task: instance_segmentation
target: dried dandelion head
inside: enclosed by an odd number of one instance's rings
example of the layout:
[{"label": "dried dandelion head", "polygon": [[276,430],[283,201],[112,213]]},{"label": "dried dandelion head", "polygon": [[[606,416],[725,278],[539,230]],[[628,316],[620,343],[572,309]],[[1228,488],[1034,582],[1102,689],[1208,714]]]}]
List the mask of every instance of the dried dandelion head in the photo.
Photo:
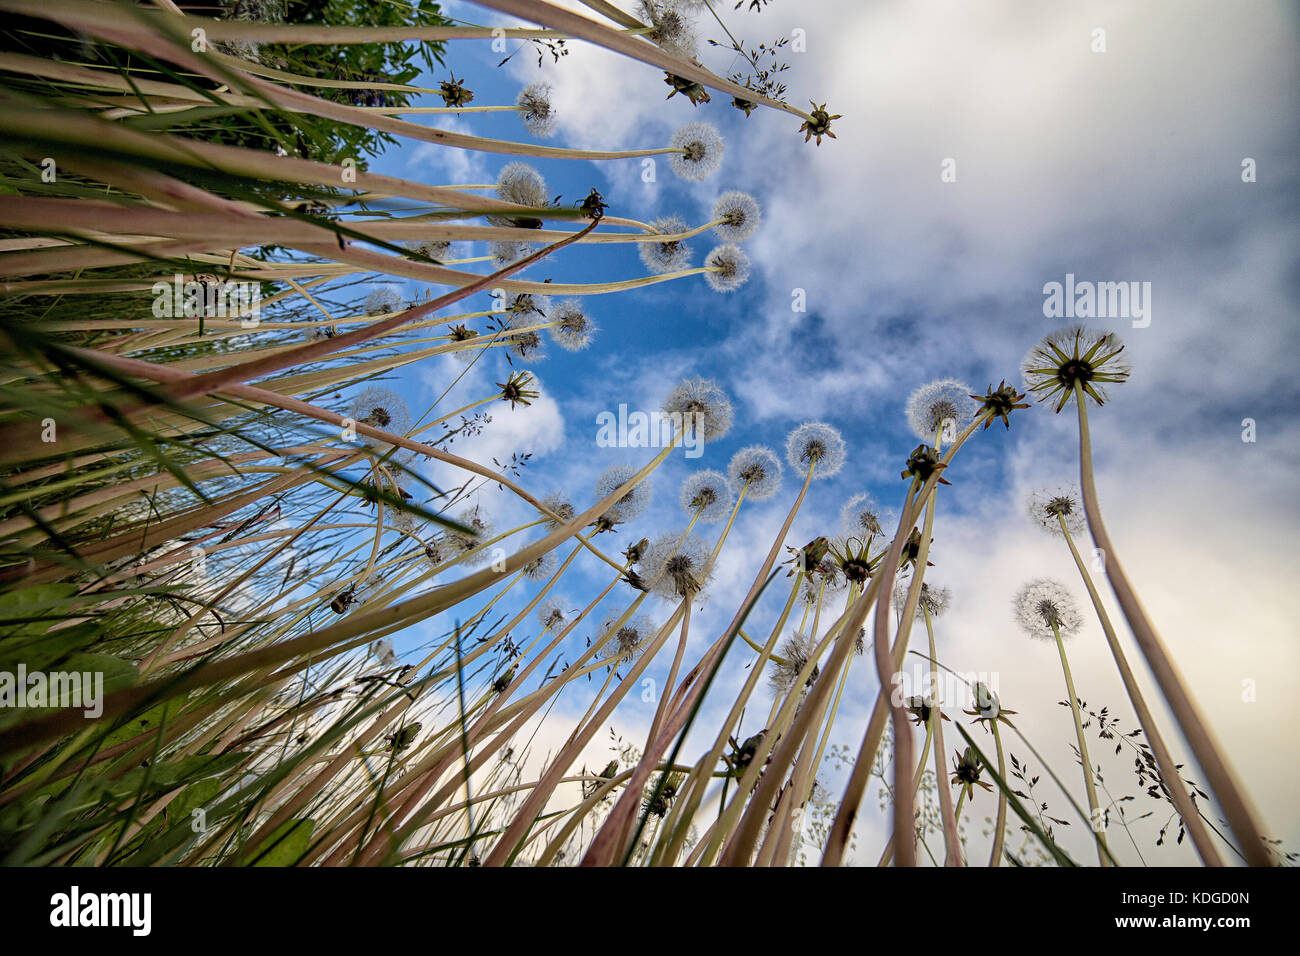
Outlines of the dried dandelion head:
[{"label": "dried dandelion head", "polygon": [[368,387],[352,401],[348,417],[361,424],[385,431],[391,434],[403,435],[411,428],[411,416],[404,401],[393,391],[380,387]]},{"label": "dried dandelion head", "polygon": [[[928,582],[922,582],[915,612],[917,619],[923,619],[927,611],[931,618],[942,615],[949,607],[951,600],[951,593],[949,589],[940,587],[931,587]],[[903,578],[896,583],[892,599],[894,609],[900,613],[905,609],[908,593],[910,589],[910,579]]]},{"label": "dried dandelion head", "polygon": [[489,245],[488,250],[494,265],[499,268],[515,263],[531,254],[536,249],[535,245],[523,241],[507,240],[493,240]]},{"label": "dried dandelion head", "polygon": [[712,573],[709,563],[710,551],[697,536],[680,532],[668,532],[654,539],[647,549],[642,560],[642,575],[653,593],[667,600],[690,599],[699,594],[706,586]]},{"label": "dried dandelion head", "polygon": [[404,245],[407,249],[440,262],[450,258],[452,244],[451,240],[411,240]]},{"label": "dried dandelion head", "polygon": [[1026,387],[1042,403],[1058,395],[1054,410],[1059,413],[1074,395],[1076,385],[1099,405],[1103,405],[1107,397],[1105,385],[1126,382],[1132,368],[1120,357],[1125,347],[1117,335],[1078,325],[1061,328],[1044,337],[1025,357],[1022,367]]},{"label": "dried dandelion head", "polygon": [[[653,274],[665,274],[683,271],[690,266],[691,249],[683,239],[674,239],[661,242],[637,242],[638,253],[645,267]],[[672,215],[655,219],[649,224],[656,234],[665,235],[679,235],[689,230],[686,222],[679,216]]]},{"label": "dried dandelion head", "polygon": [[843,506],[840,513],[840,523],[846,534],[861,537],[872,537],[886,533],[881,523],[884,513],[872,498],[866,493],[858,493],[851,497]]},{"label": "dried dandelion head", "polygon": [[540,138],[546,138],[553,134],[555,123],[555,112],[551,102],[551,86],[538,82],[525,86],[517,96],[516,104],[526,128],[532,134]]},{"label": "dried dandelion head", "polygon": [[365,311],[368,316],[386,315],[400,311],[404,308],[404,300],[397,288],[392,285],[381,285],[372,289],[367,295],[365,302]]},{"label": "dried dandelion head", "polygon": [[[779,696],[787,694],[793,689],[800,674],[808,663],[815,648],[815,642],[812,636],[796,631],[783,640],[777,652],[781,660],[772,660],[772,669],[769,674],[769,681],[775,693]],[[819,667],[815,664],[804,686],[810,687],[819,675]]]},{"label": "dried dandelion head", "polygon": [[[606,646],[606,661],[613,663],[631,663],[639,657],[657,630],[645,616],[637,616],[625,622],[615,630]],[[611,631],[621,615],[615,615],[606,619],[600,626],[600,632],[602,636]]]},{"label": "dried dandelion head", "polygon": [[786,462],[798,473],[815,466],[814,478],[823,479],[833,476],[841,469],[846,459],[846,446],[838,430],[825,422],[807,422],[790,432],[786,442]]},{"label": "dried dandelion head", "polygon": [[521,573],[526,579],[535,581],[549,578],[554,572],[557,562],[553,552],[547,552],[527,564],[521,569]]},{"label": "dried dandelion head", "polygon": [[1018,592],[1013,602],[1015,617],[1019,625],[1029,636],[1042,639],[1053,640],[1057,630],[1062,638],[1070,636],[1078,632],[1083,622],[1075,601],[1065,586],[1054,580],[1044,578],[1030,581]]},{"label": "dried dandelion head", "polygon": [[[643,513],[650,502],[652,491],[651,480],[647,479],[640,482],[621,496],[605,513],[598,521],[598,525],[608,527],[634,519]],[[607,469],[598,477],[595,487],[596,500],[603,500],[636,475],[639,469],[629,465],[615,465]]]},{"label": "dried dandelion head", "polygon": [[572,521],[576,513],[574,507],[566,497],[556,493],[542,499],[541,504],[556,517],[546,517],[546,523],[548,527],[557,528]]},{"label": "dried dandelion head", "polygon": [[715,470],[705,469],[691,475],[682,483],[680,494],[680,501],[683,508],[690,514],[698,515],[699,521],[712,522],[720,520],[728,515],[735,497],[727,476]]},{"label": "dried dandelion head", "polygon": [[[528,164],[516,161],[506,165],[499,174],[496,193],[500,200],[536,209],[549,205],[549,194],[546,181],[538,171]],[[485,216],[489,222],[499,226],[540,228],[540,220],[499,212]]]},{"label": "dried dandelion head", "polygon": [[742,242],[752,237],[757,230],[761,220],[760,206],[750,194],[734,190],[722,194],[714,204],[711,218],[720,223],[713,228],[719,238],[728,243]]},{"label": "dried dandelion head", "polygon": [[476,550],[493,536],[494,530],[486,515],[479,505],[473,505],[459,513],[454,520],[467,529],[469,533],[450,529],[446,531],[443,540],[444,550],[452,556],[458,557],[473,554],[463,562],[471,566],[489,561],[492,555],[486,549]]},{"label": "dried dandelion head", "polygon": [[543,629],[557,632],[565,626],[568,616],[560,600],[556,598],[552,598],[545,601],[538,609],[537,618]]},{"label": "dried dandelion head", "polygon": [[727,474],[735,486],[745,489],[745,496],[752,500],[763,500],[774,496],[780,488],[782,479],[782,466],[775,452],[765,446],[751,445],[743,448],[734,454],[728,465]]},{"label": "dried dandelion head", "polygon": [[976,407],[970,396],[970,387],[954,379],[941,379],[920,387],[910,396],[906,409],[908,424],[917,437],[928,442],[934,441],[937,435],[945,442],[955,441],[959,430],[964,427],[973,419]]},{"label": "dried dandelion head", "polygon": [[696,376],[684,380],[671,390],[662,405],[662,413],[675,419],[680,418],[680,426],[686,437],[704,441],[713,441],[721,438],[729,431],[733,418],[732,406],[728,397],[716,381]]},{"label": "dried dandelion head", "polygon": [[750,267],[749,259],[739,247],[732,244],[722,244],[711,250],[705,258],[703,265],[707,270],[704,274],[705,280],[714,291],[724,293],[733,291],[745,283],[749,277]]},{"label": "dried dandelion head", "polygon": [[1032,521],[1039,527],[1051,534],[1064,537],[1066,531],[1072,536],[1079,534],[1084,529],[1085,515],[1077,489],[1066,486],[1053,491],[1035,491],[1028,497],[1027,510]]},{"label": "dried dandelion head", "polygon": [[644,37],[659,46],[672,56],[692,61],[698,53],[698,35],[695,22],[688,14],[689,6],[679,0],[640,0],[639,9],[641,19],[649,24],[651,29]]},{"label": "dried dandelion head", "polygon": [[550,327],[551,338],[562,348],[568,351],[578,351],[587,347],[597,329],[578,299],[567,299],[560,302],[551,312],[550,320],[559,324]]},{"label": "dried dandelion head", "polygon": [[724,147],[722,137],[714,126],[701,122],[692,122],[681,127],[673,134],[669,147],[682,151],[669,154],[671,168],[681,178],[690,181],[702,181],[716,172],[720,166]]}]

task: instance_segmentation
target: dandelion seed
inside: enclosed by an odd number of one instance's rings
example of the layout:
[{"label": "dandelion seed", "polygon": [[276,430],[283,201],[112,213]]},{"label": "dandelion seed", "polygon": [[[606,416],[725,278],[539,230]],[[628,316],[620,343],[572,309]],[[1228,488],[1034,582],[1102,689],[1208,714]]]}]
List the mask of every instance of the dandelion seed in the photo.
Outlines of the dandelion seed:
[{"label": "dandelion seed", "polygon": [[488,251],[496,267],[501,268],[525,258],[538,248],[535,244],[512,240],[495,240],[489,243]]},{"label": "dandelion seed", "polygon": [[386,639],[382,639],[372,644],[371,649],[378,659],[381,667],[387,668],[395,666],[398,662],[398,658],[391,642]]},{"label": "dandelion seed", "polygon": [[660,536],[651,542],[642,561],[643,576],[648,582],[652,592],[667,600],[694,597],[706,587],[712,573],[709,563],[710,552],[703,542],[693,534],[670,532]]},{"label": "dandelion seed", "polygon": [[525,565],[520,571],[526,579],[535,581],[549,578],[554,572],[557,563],[553,552],[547,552]]},{"label": "dandelion seed", "polygon": [[910,427],[915,435],[924,441],[934,441],[937,433],[946,442],[954,442],[958,431],[973,419],[976,408],[971,399],[969,386],[952,379],[941,379],[920,387],[910,397],[906,407],[906,416]]},{"label": "dandelion seed", "polygon": [[745,489],[746,497],[755,501],[767,499],[775,495],[781,486],[782,478],[782,466],[774,451],[764,446],[752,445],[743,448],[734,454],[728,465],[727,473],[734,485]]},{"label": "dandelion seed", "polygon": [[578,299],[567,299],[559,303],[552,312],[550,320],[559,323],[550,329],[551,338],[562,348],[568,351],[578,351],[587,347],[597,329],[586,313]]},{"label": "dandelion seed", "polygon": [[690,514],[698,514],[699,521],[710,522],[720,520],[729,514],[734,497],[730,483],[725,475],[715,470],[707,469],[692,474],[683,482],[680,493],[680,501],[683,508]]},{"label": "dandelion seed", "polygon": [[[637,484],[613,504],[597,522],[605,528],[634,519],[644,512],[649,503],[652,491],[650,481],[646,479]],[[639,469],[626,465],[615,465],[607,469],[598,478],[595,487],[595,495],[598,500],[603,500],[636,475]]]},{"label": "dandelion seed", "polygon": [[[608,641],[606,660],[611,663],[632,663],[639,657],[657,630],[645,616],[638,616],[622,624]],[[606,619],[600,626],[600,632],[602,636],[608,633],[614,626],[621,615],[615,615]]]},{"label": "dandelion seed", "polygon": [[453,557],[471,556],[463,562],[470,566],[475,566],[486,562],[491,559],[491,553],[486,549],[480,549],[480,546],[494,535],[493,528],[478,504],[463,511],[455,518],[456,522],[472,531],[468,533],[452,530],[446,532],[443,543]]},{"label": "dandelion seed", "polygon": [[[512,162],[503,168],[498,178],[497,197],[504,201],[534,208],[546,207],[549,202],[549,193],[545,180],[537,170],[523,162]],[[489,222],[499,226],[540,228],[541,221],[531,217],[514,216],[504,213],[495,213],[485,216]]]},{"label": "dandelion seed", "polygon": [[361,392],[352,402],[348,417],[359,423],[394,434],[403,435],[410,429],[410,414],[403,400],[391,390],[379,387],[370,387]]},{"label": "dandelion seed", "polygon": [[708,123],[692,122],[681,127],[674,134],[670,142],[672,149],[683,151],[669,154],[671,168],[681,178],[690,181],[702,181],[716,172],[720,166],[724,147],[723,141],[717,129]]},{"label": "dandelion seed", "polygon": [[1066,531],[1072,536],[1079,534],[1084,528],[1085,516],[1077,489],[1067,486],[1054,491],[1035,491],[1028,497],[1027,510],[1031,520],[1042,529],[1053,535],[1064,537],[1061,525],[1063,519]]},{"label": "dandelion seed", "polygon": [[538,82],[527,85],[521,91],[516,102],[526,129],[536,137],[545,138],[553,135],[555,123],[555,112],[550,99],[551,86]]},{"label": "dandelion seed", "polygon": [[846,459],[846,446],[838,430],[825,422],[807,422],[792,431],[786,439],[786,461],[796,472],[803,472],[815,464],[814,477],[820,479],[831,477],[841,469]]},{"label": "dandelion seed", "polygon": [[541,504],[556,516],[546,518],[546,525],[551,528],[557,528],[572,521],[575,515],[575,510],[572,504],[564,497],[557,493],[547,496],[541,500]]},{"label": "dandelion seed", "polygon": [[[690,264],[691,249],[684,240],[670,240],[662,242],[645,242],[637,243],[639,255],[644,265],[652,274],[666,274],[685,270]],[[667,216],[655,220],[649,224],[655,233],[665,235],[677,235],[686,232],[688,228],[686,222],[678,216]]]},{"label": "dandelion seed", "polygon": [[649,23],[652,29],[644,36],[673,56],[688,60],[694,60],[698,51],[698,36],[695,24],[687,14],[687,5],[675,0],[641,0],[639,7],[641,19]]},{"label": "dandelion seed", "polygon": [[375,288],[368,293],[365,302],[365,311],[368,316],[376,316],[389,314],[401,311],[404,307],[404,301],[396,287],[389,285],[383,285]]},{"label": "dandelion seed", "polygon": [[726,394],[714,380],[695,377],[683,381],[674,388],[665,399],[662,408],[663,414],[675,417],[680,416],[681,426],[686,436],[706,441],[713,441],[722,437],[729,431],[733,418],[732,406]]},{"label": "dandelion seed", "polygon": [[712,212],[712,220],[722,220],[714,229],[719,238],[728,243],[742,242],[752,237],[759,227],[761,216],[759,204],[753,197],[744,192],[733,190],[722,194],[715,203]]},{"label": "dandelion seed", "polygon": [[725,244],[716,247],[706,256],[703,265],[708,271],[704,273],[705,280],[714,291],[723,293],[733,291],[745,283],[749,277],[750,267],[748,258],[739,247],[731,244]]},{"label": "dandelion seed", "polygon": [[450,258],[452,243],[448,240],[413,240],[406,243],[406,248],[421,255],[440,262]]},{"label": "dandelion seed", "polygon": [[[950,589],[938,587],[932,588],[928,582],[922,582],[915,612],[916,619],[923,619],[927,610],[931,618],[940,616],[948,609],[951,599]],[[892,597],[893,608],[900,613],[905,609],[911,580],[901,578],[896,584]]]},{"label": "dandelion seed", "polygon": [[[802,671],[807,664],[815,648],[815,642],[812,636],[796,631],[782,641],[778,651],[781,661],[772,660],[772,669],[769,674],[769,682],[778,696],[787,694],[792,690]],[[815,665],[803,686],[810,688],[820,674],[819,666]]]},{"label": "dandelion seed", "polygon": [[1035,393],[1037,401],[1044,402],[1059,393],[1054,411],[1059,413],[1073,396],[1076,384],[1100,406],[1107,400],[1105,385],[1123,383],[1128,377],[1132,368],[1120,357],[1125,347],[1117,335],[1077,325],[1063,328],[1050,333],[1029,351],[1022,364],[1025,383],[1029,391]]},{"label": "dandelion seed", "polygon": [[877,536],[885,533],[881,521],[883,512],[867,493],[858,493],[851,497],[842,508],[840,514],[841,527],[848,535],[863,536]]},{"label": "dandelion seed", "polygon": [[559,599],[553,598],[544,602],[538,609],[537,618],[544,630],[558,631],[565,625],[568,615]]},{"label": "dandelion seed", "polygon": [[1051,640],[1055,638],[1053,624],[1058,629],[1062,638],[1073,635],[1081,628],[1083,621],[1072,596],[1065,586],[1053,580],[1044,578],[1031,581],[1022,587],[1013,602],[1016,620],[1023,630],[1032,637]]}]

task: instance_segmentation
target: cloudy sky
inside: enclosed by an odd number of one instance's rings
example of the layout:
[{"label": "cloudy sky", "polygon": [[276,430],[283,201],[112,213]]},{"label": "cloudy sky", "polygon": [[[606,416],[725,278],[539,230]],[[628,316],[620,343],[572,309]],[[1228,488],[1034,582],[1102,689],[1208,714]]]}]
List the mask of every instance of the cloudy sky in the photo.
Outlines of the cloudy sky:
[{"label": "cloudy sky", "polygon": [[[790,103],[828,103],[838,139],[805,144],[794,116],[760,109],[747,119],[720,94],[699,107],[667,94],[661,72],[574,41],[558,64],[524,43],[504,67],[486,40],[452,44],[447,63],[484,104],[510,103],[524,82],[551,83],[559,124],[549,144],[607,149],[661,146],[686,121],[714,123],[727,143],[720,172],[700,184],[680,181],[661,158],[647,183],[641,161],[537,161],[552,193],[573,201],[598,187],[615,214],[647,221],[671,213],[700,224],[721,192],[741,188],[762,204],[763,227],[745,246],[753,267],[748,284],[723,296],[697,278],[585,300],[602,331],[584,353],[552,352],[532,365],[545,394],[531,409],[497,410],[482,436],[451,449],[483,461],[531,451],[523,481],[538,494],[559,490],[586,506],[597,474],[614,464],[644,464],[655,450],[597,447],[596,415],[619,408],[653,409],[683,376],[714,377],[733,399],[735,427],[694,461],[677,454],[656,472],[651,510],[602,544],[611,555],[639,537],[684,526],[676,489],[699,467],[722,468],[739,447],[760,442],[780,449],[788,431],[809,419],[839,427],[849,447],[846,467],[813,487],[786,545],[837,532],[840,506],[858,491],[896,508],[906,487],[898,472],[915,443],[902,414],[909,393],[934,378],[954,377],[979,390],[1018,375],[1027,348],[1065,320],[1044,316],[1044,284],[1076,280],[1150,282],[1149,320],[1097,319],[1125,340],[1134,374],[1092,418],[1101,506],[1130,576],[1273,835],[1293,849],[1300,838],[1295,721],[1300,712],[1294,541],[1300,526],[1296,354],[1297,236],[1297,7],[1283,3],[846,2],[775,0],[761,13],[720,11],[747,46],[798,35],[803,49],[782,53]],[[952,607],[938,623],[939,658],[956,670],[990,672],[1023,731],[1082,802],[1056,649],[1018,632],[1009,601],[1028,578],[1055,576],[1086,598],[1062,541],[1039,533],[1024,516],[1027,493],[1078,479],[1075,417],[1038,406],[978,435],[957,456],[941,493],[928,580],[952,589]],[[788,470],[781,494],[743,507],[711,589],[693,621],[688,665],[730,619],[799,488]],[[1152,845],[1166,813],[1137,790],[1129,757],[1092,745],[1112,795],[1136,794],[1129,815],[1157,811],[1110,841],[1124,863],[1194,863],[1190,848]],[[491,183],[510,158],[406,142],[375,163],[376,170],[436,184]],[[1069,644],[1079,695],[1137,726],[1095,621]],[[527,277],[592,283],[645,274],[628,246],[561,254],[528,270]],[[833,739],[856,750],[877,685],[872,664],[860,660],[853,668]],[[399,388],[421,411],[464,370],[450,359],[406,370]],[[413,119],[495,138],[532,141],[513,113]],[[534,744],[539,754],[561,742],[589,702],[586,686],[568,689]],[[495,355],[461,379],[440,410],[486,396],[506,367]],[[592,559],[565,577],[559,590],[575,609],[608,583],[608,569]],[[701,720],[719,719],[753,657],[735,650]],[[885,833],[872,788],[858,832],[858,862],[874,863]],[[616,730],[639,744],[654,706],[634,692],[613,716]],[[981,792],[968,812],[971,858],[988,853],[980,825],[996,801]],[[505,495],[482,499],[501,529],[528,521],[527,511]],[[445,12],[470,23],[516,25],[484,9],[456,1]],[[766,635],[785,596],[770,592],[748,632]],[[718,74],[742,69],[735,58],[702,45],[700,58]],[[764,687],[751,703],[745,733],[759,729],[772,697]],[[1080,859],[1088,856],[1086,833],[1076,823],[1060,839]],[[1151,700],[1158,698],[1134,643],[1120,631]],[[413,646],[449,626],[435,619],[403,638]],[[600,610],[620,610],[633,592],[620,585]],[[717,241],[706,234],[692,241],[696,265]],[[609,758],[603,733],[589,751],[597,766]],[[1063,797],[1044,793],[1055,815],[1069,817]],[[821,778],[833,794],[843,778],[827,767]],[[1187,754],[1162,711],[1178,760]],[[705,12],[700,36],[721,36]],[[648,672],[662,681],[667,659]],[[791,310],[798,289],[807,311]]]}]

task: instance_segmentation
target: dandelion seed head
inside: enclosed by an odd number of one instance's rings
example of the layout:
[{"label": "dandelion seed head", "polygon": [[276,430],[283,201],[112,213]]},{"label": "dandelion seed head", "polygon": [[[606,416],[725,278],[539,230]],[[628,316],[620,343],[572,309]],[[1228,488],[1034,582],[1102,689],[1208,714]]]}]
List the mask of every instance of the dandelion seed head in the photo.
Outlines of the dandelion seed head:
[{"label": "dandelion seed head", "polygon": [[722,194],[714,204],[711,219],[723,221],[713,229],[719,238],[728,243],[742,242],[752,237],[759,227],[761,216],[759,204],[751,195],[741,191],[733,190]]},{"label": "dandelion seed head", "polygon": [[555,518],[546,517],[546,525],[554,529],[572,521],[576,512],[571,502],[565,497],[557,493],[542,499],[541,504],[555,515]]},{"label": "dandelion seed head", "polygon": [[691,598],[703,591],[713,573],[709,565],[710,551],[701,539],[692,534],[669,532],[656,537],[648,547],[642,560],[642,575],[653,593],[667,600]]},{"label": "dandelion seed head", "polygon": [[[807,664],[815,648],[814,638],[799,631],[795,631],[783,640],[777,652],[782,661],[773,660],[768,680],[778,697],[788,694],[794,687],[802,670]],[[810,686],[819,675],[819,667],[815,666],[806,681],[804,686]]]},{"label": "dandelion seed head", "polygon": [[[477,504],[461,511],[453,520],[473,532],[469,533],[448,529],[444,536],[443,543],[445,548],[452,556],[460,557],[473,552],[494,536],[494,529],[486,515]],[[483,548],[470,556],[464,563],[470,566],[475,566],[487,562],[492,556],[488,549]]]},{"label": "dandelion seed head", "polygon": [[411,418],[405,402],[394,392],[386,388],[373,386],[365,389],[352,400],[348,416],[355,422],[398,435],[405,435],[411,426]]},{"label": "dandelion seed head", "polygon": [[[949,589],[941,587],[933,587],[927,582],[922,582],[915,612],[916,619],[923,619],[927,610],[931,618],[940,616],[947,610],[951,602],[951,593]],[[911,582],[910,579],[901,579],[896,583],[892,598],[893,608],[900,613],[905,609]]]},{"label": "dandelion seed head", "polygon": [[381,667],[394,667],[398,662],[398,658],[390,640],[382,639],[371,645],[371,649],[377,658]]},{"label": "dandelion seed head", "polygon": [[397,288],[391,285],[378,285],[367,294],[364,307],[367,315],[372,316],[384,315],[401,311],[404,307],[404,300]]},{"label": "dandelion seed head", "polygon": [[720,166],[724,147],[722,137],[714,126],[701,122],[692,122],[681,127],[673,135],[669,145],[674,149],[683,151],[669,154],[671,168],[681,178],[690,181],[702,181],[716,172]]},{"label": "dandelion seed head", "polygon": [[745,283],[749,277],[750,267],[749,259],[739,247],[732,244],[724,244],[716,247],[706,256],[703,265],[708,271],[704,273],[705,280],[714,291],[725,293],[733,291]]},{"label": "dandelion seed head", "polygon": [[449,259],[452,246],[452,242],[448,240],[412,240],[406,243],[406,248],[432,259],[443,261]]},{"label": "dandelion seed head", "polygon": [[846,459],[846,446],[838,430],[825,422],[806,422],[791,432],[787,438],[786,447],[786,461],[795,472],[805,472],[815,463],[814,478],[823,479],[833,476],[841,469]]},{"label": "dandelion seed head", "polygon": [[[643,242],[637,243],[638,252],[643,263],[652,274],[666,274],[686,270],[690,264],[691,250],[684,240],[671,240],[662,242]],[[666,235],[678,235],[688,230],[686,222],[678,216],[673,215],[656,219],[649,224],[655,233]]]},{"label": "dandelion seed head", "polygon": [[1030,581],[1020,589],[1013,602],[1015,617],[1022,629],[1031,637],[1054,640],[1053,623],[1059,630],[1063,639],[1074,634],[1081,628],[1083,621],[1073,597],[1065,586],[1052,579],[1043,578]]},{"label": "dandelion seed head", "polygon": [[970,386],[950,378],[935,381],[920,387],[912,393],[906,407],[906,418],[914,434],[923,441],[934,442],[937,432],[946,443],[955,440],[957,431],[967,425],[973,418],[978,406],[970,396]]},{"label": "dandelion seed head", "polygon": [[863,537],[877,536],[886,533],[881,521],[885,514],[867,493],[858,493],[851,497],[843,506],[840,513],[840,522],[843,529],[849,535]]},{"label": "dandelion seed head", "polygon": [[741,449],[734,454],[728,465],[727,474],[737,488],[745,488],[746,499],[764,500],[775,495],[782,484],[782,466],[775,452],[765,446],[751,445]]},{"label": "dandelion seed head", "polygon": [[526,128],[531,134],[540,138],[545,138],[553,135],[555,123],[555,112],[551,102],[551,86],[538,82],[525,86],[519,93],[516,103]]},{"label": "dandelion seed head", "polygon": [[[648,505],[652,494],[651,482],[647,479],[642,481],[628,491],[605,512],[602,519],[612,524],[622,523],[634,519],[643,513]],[[596,500],[602,500],[611,494],[635,475],[639,469],[628,465],[615,465],[607,469],[598,477],[595,487]]]},{"label": "dandelion seed head", "polygon": [[551,338],[562,348],[568,351],[578,351],[587,347],[597,329],[577,299],[567,299],[560,302],[551,313],[550,320],[559,323],[550,329]]},{"label": "dandelion seed head", "polygon": [[508,164],[502,169],[498,177],[497,194],[499,199],[519,205],[533,207],[543,207],[549,204],[549,194],[546,182],[541,173],[528,164],[516,161]]},{"label": "dandelion seed head", "polygon": [[509,240],[495,240],[489,243],[489,254],[492,258],[493,262],[498,268],[515,263],[531,254],[537,247],[533,244],[521,241]]},{"label": "dandelion seed head", "polygon": [[1027,511],[1032,521],[1039,527],[1052,535],[1064,537],[1061,525],[1063,519],[1067,531],[1072,537],[1082,532],[1085,525],[1085,514],[1081,504],[1078,490],[1072,486],[1065,486],[1051,491],[1040,490],[1034,492],[1027,498]]},{"label": "dandelion seed head", "polygon": [[1125,345],[1115,333],[1074,325],[1058,329],[1050,333],[1029,351],[1022,363],[1022,370],[1027,390],[1041,403],[1056,397],[1055,411],[1059,413],[1073,396],[1076,384],[1100,406],[1108,399],[1107,385],[1123,383],[1129,377],[1131,367],[1122,356]]},{"label": "dandelion seed head", "polygon": [[733,418],[733,410],[728,396],[714,380],[694,377],[684,380],[671,390],[663,402],[662,411],[667,416],[680,416],[682,429],[686,434],[704,441],[713,441],[722,437],[729,431]]},{"label": "dandelion seed head", "polygon": [[689,476],[682,484],[680,494],[681,506],[690,514],[698,514],[699,520],[711,523],[719,520],[728,515],[735,497],[727,476],[715,470],[705,469]]},{"label": "dandelion seed head", "polygon": [[552,598],[543,602],[539,607],[537,613],[537,618],[544,630],[557,631],[563,628],[567,621],[568,615],[559,598]]},{"label": "dandelion seed head", "polygon": [[695,59],[698,51],[698,36],[696,25],[688,14],[689,6],[677,0],[640,0],[639,8],[641,20],[649,23],[652,29],[645,37],[673,56],[689,60]]},{"label": "dandelion seed head", "polygon": [[547,552],[525,565],[520,571],[526,579],[535,581],[549,578],[554,572],[557,563],[554,552]]},{"label": "dandelion seed head", "polygon": [[[620,625],[606,644],[606,660],[610,662],[623,663],[631,663],[639,657],[657,630],[645,616],[636,616]],[[600,626],[600,633],[602,637],[613,629],[621,615],[614,615],[605,619]]]}]

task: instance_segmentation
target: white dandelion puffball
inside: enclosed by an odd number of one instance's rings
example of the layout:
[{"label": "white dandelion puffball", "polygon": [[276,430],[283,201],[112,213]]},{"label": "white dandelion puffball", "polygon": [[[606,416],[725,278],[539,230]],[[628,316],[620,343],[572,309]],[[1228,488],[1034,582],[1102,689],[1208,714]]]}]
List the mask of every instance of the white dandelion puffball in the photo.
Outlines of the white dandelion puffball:
[{"label": "white dandelion puffball", "polygon": [[546,138],[553,134],[555,123],[555,112],[551,102],[551,86],[539,82],[527,85],[521,91],[516,101],[516,105],[520,113],[526,128],[531,134],[540,138]]},{"label": "white dandelion puffball", "polygon": [[748,279],[750,267],[748,258],[740,248],[732,244],[725,244],[716,247],[706,256],[703,266],[710,271],[703,273],[706,281],[714,291],[725,293],[733,291],[741,286]]},{"label": "white dandelion puffball", "polygon": [[792,431],[786,440],[786,461],[795,472],[804,472],[815,464],[814,479],[830,478],[841,469],[846,459],[846,445],[838,430],[825,422],[807,422]]},{"label": "white dandelion puffball", "polygon": [[[674,239],[661,242],[637,242],[638,252],[645,267],[653,274],[666,274],[685,270],[690,264],[691,250],[684,240]],[[678,216],[669,216],[656,219],[649,224],[656,234],[669,236],[682,234],[688,230],[686,222]]]},{"label": "white dandelion puffball", "polygon": [[692,534],[676,531],[660,535],[651,542],[641,562],[642,576],[654,594],[667,600],[691,598],[703,591],[713,573],[709,563],[710,550],[701,539]]},{"label": "white dandelion puffball", "polygon": [[775,452],[766,446],[753,445],[742,448],[734,454],[728,465],[727,474],[735,486],[745,489],[746,498],[753,500],[765,500],[775,495],[782,484],[782,465]]},{"label": "white dandelion puffball", "polygon": [[934,443],[937,433],[944,442],[951,442],[956,439],[957,431],[964,427],[973,419],[978,403],[971,398],[969,386],[954,379],[941,379],[920,387],[910,395],[906,408],[906,415],[909,426],[916,436],[927,443]]},{"label": "white dandelion puffball", "polygon": [[681,507],[689,514],[698,514],[699,520],[710,523],[720,520],[728,515],[735,497],[727,476],[715,470],[706,469],[690,475],[682,484],[680,494]]},{"label": "white dandelion puffball", "polygon": [[758,229],[761,219],[760,207],[756,200],[748,194],[737,190],[731,190],[720,196],[713,206],[711,218],[720,223],[713,228],[718,237],[727,243],[735,243],[744,241],[752,237]]},{"label": "white dandelion puffball", "polygon": [[[628,491],[609,508],[602,517],[610,523],[621,523],[634,519],[644,512],[649,503],[652,491],[648,477]],[[639,469],[628,465],[615,465],[603,472],[596,481],[595,493],[597,500],[603,500],[636,475]]]},{"label": "white dandelion puffball", "polygon": [[697,377],[684,380],[675,387],[664,400],[662,410],[666,416],[680,416],[682,429],[687,435],[700,438],[704,441],[713,441],[722,437],[729,431],[733,418],[732,406],[727,395],[714,380]]},{"label": "white dandelion puffball", "polygon": [[1030,637],[1051,640],[1055,639],[1053,624],[1063,639],[1080,631],[1083,621],[1073,597],[1065,586],[1055,580],[1043,578],[1028,582],[1017,594],[1013,603],[1016,621]]},{"label": "white dandelion puffball", "polygon": [[669,154],[671,167],[679,177],[688,181],[702,181],[715,173],[720,167],[724,146],[721,136],[714,126],[701,122],[692,122],[681,127],[673,135],[669,145],[673,149],[682,151]]}]

